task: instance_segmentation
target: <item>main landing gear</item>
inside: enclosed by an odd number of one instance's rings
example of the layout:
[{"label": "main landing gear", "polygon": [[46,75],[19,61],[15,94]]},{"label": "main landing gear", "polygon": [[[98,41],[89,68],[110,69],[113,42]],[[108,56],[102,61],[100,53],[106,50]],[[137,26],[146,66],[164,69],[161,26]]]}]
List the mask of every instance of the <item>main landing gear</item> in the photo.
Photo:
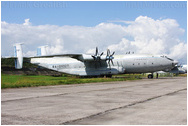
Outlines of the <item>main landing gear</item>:
[{"label": "main landing gear", "polygon": [[153,79],[153,74],[149,74],[148,77],[148,79]]},{"label": "main landing gear", "polygon": [[[148,79],[153,79],[153,73],[148,75]],[[157,72],[156,77],[157,80],[159,75],[159,74]]]}]

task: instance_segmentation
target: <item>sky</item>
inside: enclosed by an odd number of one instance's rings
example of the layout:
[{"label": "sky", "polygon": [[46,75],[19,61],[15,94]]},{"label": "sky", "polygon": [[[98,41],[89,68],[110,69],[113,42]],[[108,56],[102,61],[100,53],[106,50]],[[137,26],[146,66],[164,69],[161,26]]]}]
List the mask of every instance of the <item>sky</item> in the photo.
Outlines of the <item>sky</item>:
[{"label": "sky", "polygon": [[55,1],[57,2],[47,1],[40,2],[38,1],[21,1],[23,2],[15,1],[1,1],[1,56],[13,56],[13,49],[12,45],[15,43],[24,43],[23,48],[25,57],[26,56],[36,55],[37,46],[48,45],[48,54],[65,53],[94,53],[96,47],[97,45],[100,51],[104,51],[108,48],[117,53],[115,54],[124,54],[129,51],[133,51],[137,53],[164,54],[169,56],[183,63],[187,63],[187,1],[166,1],[168,2],[160,1],[130,1],[94,1],[90,2],[86,1],[81,2],[77,1]]}]

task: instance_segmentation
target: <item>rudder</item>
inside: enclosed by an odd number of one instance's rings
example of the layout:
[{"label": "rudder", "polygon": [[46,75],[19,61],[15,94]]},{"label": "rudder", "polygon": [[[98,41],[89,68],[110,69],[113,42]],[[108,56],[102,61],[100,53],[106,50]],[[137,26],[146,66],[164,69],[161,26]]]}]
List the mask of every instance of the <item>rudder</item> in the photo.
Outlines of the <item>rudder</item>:
[{"label": "rudder", "polygon": [[47,55],[47,49],[45,49],[49,46],[46,45],[45,46],[41,46],[37,48],[37,56],[42,56]]},{"label": "rudder", "polygon": [[15,62],[15,68],[17,69],[21,69],[23,66],[23,59],[22,46],[21,47],[22,43],[18,43],[14,45],[14,57],[16,57]]}]

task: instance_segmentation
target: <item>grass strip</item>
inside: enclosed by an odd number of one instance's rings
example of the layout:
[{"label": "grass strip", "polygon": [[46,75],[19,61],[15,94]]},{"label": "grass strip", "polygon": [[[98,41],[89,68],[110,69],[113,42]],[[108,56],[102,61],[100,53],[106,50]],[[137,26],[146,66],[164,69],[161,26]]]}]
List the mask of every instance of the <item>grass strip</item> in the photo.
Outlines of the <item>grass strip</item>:
[{"label": "grass strip", "polygon": [[141,79],[140,75],[131,75],[118,77],[106,78],[81,78],[73,76],[67,77],[62,76],[62,77],[44,76],[38,76],[18,75],[14,75],[2,74],[1,77],[1,89],[10,88],[30,87],[44,86],[51,85],[57,85],[74,84],[88,83],[99,82],[104,82],[119,81],[134,80]]}]

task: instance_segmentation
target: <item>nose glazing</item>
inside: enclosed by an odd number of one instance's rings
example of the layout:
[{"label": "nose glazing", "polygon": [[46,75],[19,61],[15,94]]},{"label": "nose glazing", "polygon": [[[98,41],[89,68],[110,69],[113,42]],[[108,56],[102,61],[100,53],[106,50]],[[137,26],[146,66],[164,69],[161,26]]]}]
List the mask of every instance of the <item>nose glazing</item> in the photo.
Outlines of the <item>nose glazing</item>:
[{"label": "nose glazing", "polygon": [[178,64],[178,61],[174,60],[172,64],[173,67]]}]

